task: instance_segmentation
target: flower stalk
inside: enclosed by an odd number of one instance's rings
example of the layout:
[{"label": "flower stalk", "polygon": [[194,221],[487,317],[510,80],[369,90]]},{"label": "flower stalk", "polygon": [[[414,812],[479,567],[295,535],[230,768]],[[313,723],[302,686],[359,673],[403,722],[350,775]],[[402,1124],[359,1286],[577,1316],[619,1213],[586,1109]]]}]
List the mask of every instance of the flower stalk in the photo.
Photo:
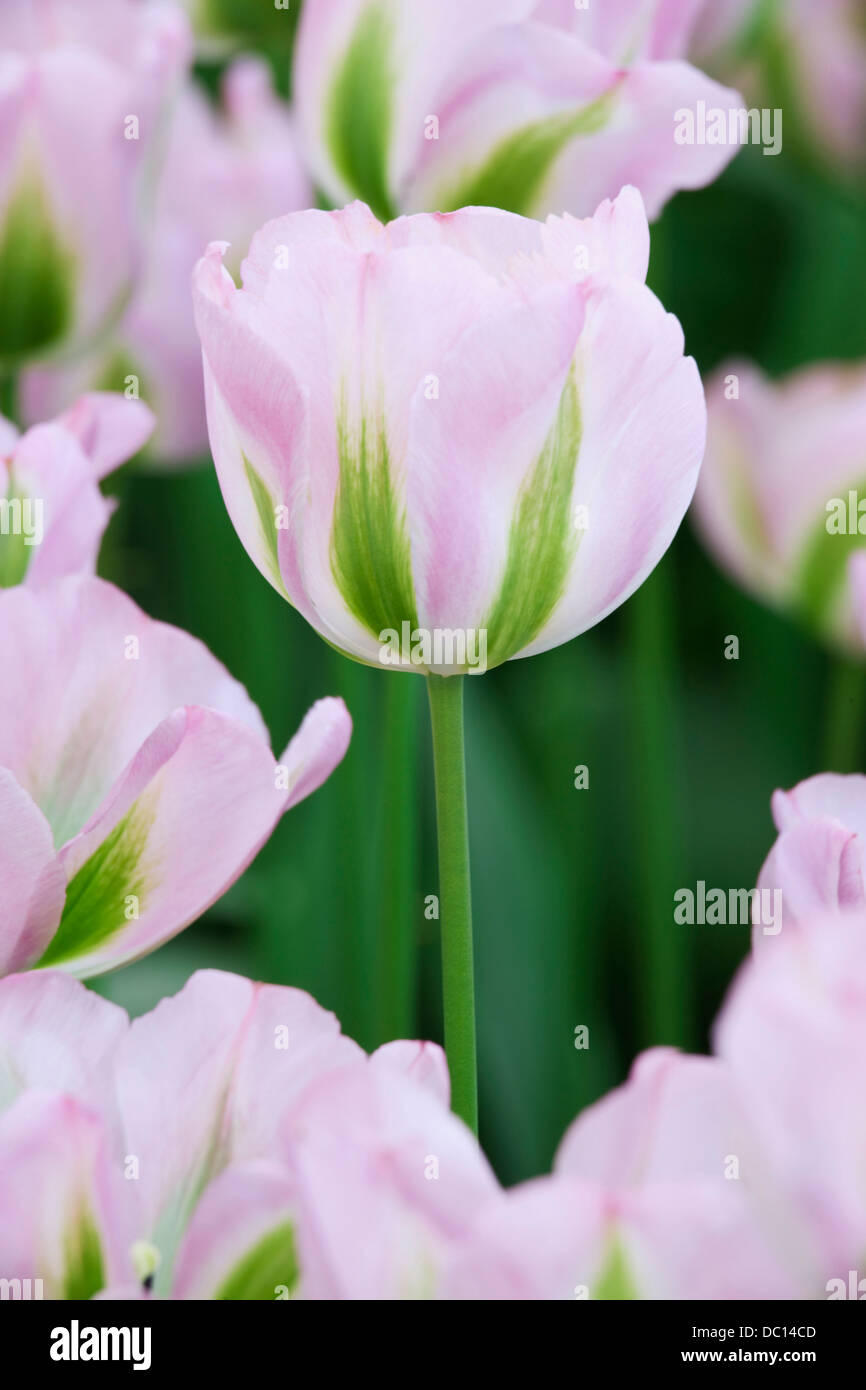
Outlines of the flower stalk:
[{"label": "flower stalk", "polygon": [[443,998],[445,1045],[451,1077],[453,1111],[477,1134],[478,1125],[474,973],[463,715],[463,676],[427,677],[433,741],[437,818]]}]

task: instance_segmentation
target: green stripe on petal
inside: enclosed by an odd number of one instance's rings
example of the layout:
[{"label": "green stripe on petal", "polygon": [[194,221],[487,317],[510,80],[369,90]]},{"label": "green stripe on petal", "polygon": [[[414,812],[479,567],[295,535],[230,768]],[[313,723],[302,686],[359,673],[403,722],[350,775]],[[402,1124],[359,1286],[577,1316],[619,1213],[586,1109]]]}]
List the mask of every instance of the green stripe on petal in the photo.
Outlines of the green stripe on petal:
[{"label": "green stripe on petal", "polygon": [[22,523],[25,495],[17,491],[14,480],[10,475],[8,490],[5,499],[0,500],[0,589],[17,586],[24,581],[30,560],[35,548],[26,544]]},{"label": "green stripe on petal", "polygon": [[[829,516],[825,514],[805,548],[796,586],[796,600],[799,611],[814,631],[825,636],[838,635],[837,611],[846,589],[848,564],[853,553],[866,547],[866,535],[861,535],[858,530],[838,532],[826,530]],[[866,498],[866,485],[854,489],[858,498]],[[847,493],[843,499],[847,521]]]},{"label": "green stripe on petal", "polygon": [[246,457],[242,454],[246,476],[257,512],[262,538],[264,543],[270,580],[279,593],[288,600],[288,596],[282,577],[279,562],[276,509],[276,505],[265,483]]},{"label": "green stripe on petal", "polygon": [[67,1234],[64,1244],[64,1259],[63,1298],[67,1300],[89,1300],[105,1286],[105,1272],[100,1237],[96,1226],[89,1212],[84,1208],[79,1214]]},{"label": "green stripe on petal", "polygon": [[146,883],[142,863],[153,816],[144,799],[140,797],[94,852],[77,871],[68,885],[64,910],[57,932],[39,962],[39,967],[54,966],[88,954],[105,946],[115,934],[127,926],[130,919],[126,915],[129,897],[135,897],[139,913],[144,904]]},{"label": "green stripe on petal", "polygon": [[434,202],[443,212],[470,206],[491,206],[522,215],[530,216],[540,200],[544,184],[557,158],[572,140],[596,133],[607,124],[614,98],[613,92],[609,92],[584,107],[546,117],[515,131],[494,148],[484,164],[474,171],[465,175],[455,187],[442,193]]},{"label": "green stripe on petal", "polygon": [[372,423],[363,414],[356,428],[350,428],[343,409],[338,424],[339,475],[331,538],[331,566],[335,582],[350,612],[376,639],[386,628],[399,630],[403,621],[411,621],[414,630],[417,624],[410,544],[405,516],[393,481],[384,419]]},{"label": "green stripe on petal", "polygon": [[391,98],[393,83],[391,64],[391,28],[384,7],[370,4],[362,13],[330,91],[326,121],[326,140],[336,169],[347,186],[368,204],[375,215],[384,222],[396,216],[388,188],[387,166],[392,119]]},{"label": "green stripe on petal", "polygon": [[570,374],[560,399],[556,418],[534,467],[522,485],[510,529],[505,569],[498,596],[483,624],[488,634],[488,667],[500,664],[534,641],[562,597],[580,537],[571,517],[570,502],[581,439],[581,421],[579,397],[575,378]]},{"label": "green stripe on petal", "polygon": [[73,317],[75,285],[74,258],[59,238],[44,191],[36,178],[30,177],[23,180],[10,200],[0,236],[0,360],[11,362],[41,352],[64,337],[68,331]]},{"label": "green stripe on petal", "polygon": [[229,1275],[214,1296],[216,1300],[246,1301],[255,1300],[274,1300],[278,1288],[285,1287],[292,1293],[298,1284],[300,1272],[296,1249],[293,1223],[287,1222],[271,1230],[246,1254]]},{"label": "green stripe on petal", "polygon": [[615,1239],[611,1244],[605,1266],[593,1294],[594,1300],[615,1301],[633,1301],[639,1298],[627,1261],[619,1241]]}]

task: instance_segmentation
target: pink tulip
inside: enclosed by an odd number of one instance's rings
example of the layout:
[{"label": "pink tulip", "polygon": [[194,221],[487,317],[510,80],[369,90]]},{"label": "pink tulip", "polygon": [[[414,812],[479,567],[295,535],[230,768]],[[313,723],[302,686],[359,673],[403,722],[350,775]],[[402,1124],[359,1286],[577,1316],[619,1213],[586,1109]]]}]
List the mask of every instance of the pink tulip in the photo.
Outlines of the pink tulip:
[{"label": "pink tulip", "polygon": [[678,144],[674,135],[678,113],[704,106],[729,112],[741,99],[684,61],[699,0],[610,0],[581,8],[567,0],[477,0],[470,6],[451,0],[428,6],[423,0],[324,0],[304,8],[296,47],[294,83],[306,156],[317,182],[336,205],[360,196],[384,219],[401,211],[448,211],[467,205],[487,204],[530,216],[566,210],[584,216],[628,182],[638,186],[653,217],[676,189],[700,187],[714,179],[735,153],[734,145]]},{"label": "pink tulip", "polygon": [[[796,930],[799,924],[816,915],[866,906],[863,872],[863,852],[866,841],[866,777],[858,774],[844,775],[824,773],[800,783],[789,792],[775,791],[772,800],[772,812],[779,835],[761,870],[757,886],[759,894],[780,892],[782,900],[782,927],[788,931]],[[755,926],[753,936],[756,951],[778,934]]]},{"label": "pink tulip", "polygon": [[[704,406],[695,364],[683,355],[682,331],[645,286],[649,234],[640,198],[632,188],[582,223],[568,217],[537,223],[490,209],[405,218],[383,227],[361,203],[336,213],[306,212],[272,221],[254,237],[239,290],[221,263],[226,248],[213,244],[194,272],[194,298],[203,351],[210,440],[226,504],[243,543],[262,572],[329,642],[361,661],[446,673],[484,667],[478,655],[483,638],[486,666],[555,647],[601,620],[641,584],[669,545],[694,489],[704,444]],[[425,640],[410,651],[408,637],[417,630]]]},{"label": "pink tulip", "polygon": [[[711,0],[704,8],[689,48],[696,62],[710,64],[720,75],[742,87],[750,103],[761,105],[785,96],[785,118],[803,129],[815,150],[845,166],[864,167],[863,129],[866,122],[866,42],[862,26],[862,0],[825,0],[817,7],[812,0],[789,0],[766,7],[757,0]],[[768,72],[762,58],[769,51],[774,69]]]},{"label": "pink tulip", "polygon": [[[262,985],[217,970],[196,973],[179,993],[131,1024],[124,1012],[61,973],[49,969],[0,980],[0,1162],[17,1165],[0,1192],[0,1277],[46,1279],[45,1297],[143,1297],[263,1299],[318,1296],[323,1264],[339,1254],[321,1243],[341,1205],[355,1193],[362,1203],[344,1238],[351,1243],[364,1223],[371,1237],[370,1256],[394,1280],[413,1249],[418,1263],[407,1274],[418,1282],[430,1273],[422,1260],[430,1241],[438,1248],[466,1215],[467,1204],[497,1188],[473,1140],[449,1113],[440,1093],[444,1056],[433,1044],[394,1043],[369,1058],[341,1032],[337,1020],[301,990]],[[442,1156],[442,1183],[411,1182],[418,1145]],[[338,1130],[346,1135],[344,1194],[332,1185]],[[401,1211],[412,1248],[393,1248],[390,1235]],[[309,1170],[312,1154],[330,1153],[330,1170]],[[390,1225],[376,1229],[374,1217],[391,1212]],[[88,1268],[78,1269],[86,1232]],[[376,1180],[385,1145],[391,1156]]]},{"label": "pink tulip", "polygon": [[52,423],[34,426],[22,436],[0,417],[0,500],[0,536],[0,588],[24,583],[34,588],[75,572],[93,572],[101,539],[113,507],[99,491],[98,480],[140,449],[153,429],[153,415],[143,403],[102,392],[81,397],[72,408]]},{"label": "pink tulip", "polygon": [[579,1117],[567,1132],[558,1151],[553,1175],[515,1188],[500,1202],[483,1208],[462,1246],[456,1249],[445,1284],[450,1296],[461,1298],[532,1299],[708,1299],[790,1297],[798,1290],[780,1263],[747,1195],[754,1145],[730,1075],[724,1065],[713,1059],[684,1057],[661,1047],[639,1057],[627,1082]]},{"label": "pink tulip", "polygon": [[715,1049],[729,1069],[745,1104],[770,1177],[763,1194],[769,1208],[775,1205],[778,1236],[785,1239],[788,1268],[807,1278],[814,1296],[827,1297],[832,1279],[846,1280],[850,1269],[856,1269],[866,1247],[866,1114],[861,1100],[866,1059],[866,917],[863,910],[802,918],[795,932],[784,932],[747,963],[733,986],[714,1030]]},{"label": "pink tulip", "polygon": [[859,493],[863,480],[863,437],[866,430],[866,372],[862,366],[819,366],[802,369],[776,385],[750,365],[732,362],[719,369],[707,386],[708,414],[707,454],[695,500],[695,518],[708,547],[733,577],[765,601],[797,614],[832,644],[863,651],[864,641],[857,622],[849,570],[852,551],[866,545],[866,496]]},{"label": "pink tulip", "polygon": [[156,411],[158,425],[146,457],[155,462],[190,461],[208,452],[200,351],[190,300],[189,277],[204,244],[218,236],[244,246],[257,227],[269,217],[311,204],[312,195],[296,151],[294,129],[286,107],[273,93],[267,68],[253,59],[236,61],[223,78],[223,107],[219,114],[192,81],[184,90],[173,115],[166,154],[157,185],[156,202],[140,286],[116,331],[91,355],[67,365],[37,368],[25,375],[22,404],[29,419],[41,419],[63,407],[76,394],[96,382],[109,383],[118,390],[138,389]]},{"label": "pink tulip", "polygon": [[181,11],[155,0],[6,0],[0,11],[0,295],[4,307],[0,325],[0,362],[16,363],[50,351],[79,349],[120,313],[137,270],[143,161],[154,144],[164,99],[189,54],[189,30]]},{"label": "pink tulip", "polygon": [[277,765],[259,712],[242,689],[200,643],[180,630],[152,621],[115,587],[90,577],[73,577],[36,592],[24,587],[0,592],[0,649],[16,654],[0,687],[0,872],[4,887],[4,913],[0,935],[0,971],[52,964],[82,976],[101,973],[145,954],[195,919],[238,877],[267,838],[280,816],[323,782],[344,755],[352,726],[342,701],[329,699],[314,704]]},{"label": "pink tulip", "polygon": [[387,1066],[350,1067],[321,1074],[288,1118],[284,1139],[284,1156],[294,1184],[298,1254],[303,1272],[304,1299],[405,1299],[437,1297],[450,1256],[480,1209],[501,1200],[500,1189],[474,1137],[429,1088]]}]

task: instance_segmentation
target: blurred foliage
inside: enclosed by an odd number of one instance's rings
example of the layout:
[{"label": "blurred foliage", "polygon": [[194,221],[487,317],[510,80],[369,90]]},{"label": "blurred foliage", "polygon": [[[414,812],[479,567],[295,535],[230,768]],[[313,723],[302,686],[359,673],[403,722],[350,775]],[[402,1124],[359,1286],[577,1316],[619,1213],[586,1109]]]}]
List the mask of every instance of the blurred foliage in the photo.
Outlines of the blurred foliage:
[{"label": "blurred foliage", "polygon": [[[547,1168],[561,1131],[576,1110],[623,1078],[637,1050],[660,1042],[704,1049],[709,1025],[748,940],[747,928],[674,925],[673,892],[677,886],[750,887],[772,840],[770,792],[821,770],[830,660],[808,637],[734,588],[702,553],[687,522],[655,576],[618,614],[571,644],[467,682],[468,767],[477,949],[482,1139],[502,1177],[511,1182]],[[319,793],[287,816],[244,878],[197,924],[150,958],[99,983],[104,992],[138,1012],[180,986],[192,970],[208,964],[311,990],[368,1047],[384,1041],[377,1001],[387,912],[402,911],[418,948],[417,1036],[440,1036],[437,924],[424,916],[424,898],[436,890],[430,747],[423,684],[418,677],[370,671],[336,656],[272,590],[246,557],[225,512],[212,468],[161,476],[127,470],[104,554],[104,570],[154,615],[185,627],[205,641],[259,702],[279,753],[314,697],[344,693],[356,724],[347,760]],[[684,326],[688,348],[705,372],[729,354],[744,354],[775,374],[817,359],[866,356],[866,202],[833,183],[812,163],[747,147],[712,188],[676,197],[653,231],[651,282]],[[401,774],[418,808],[417,875],[408,896],[387,851],[390,799],[400,795]],[[416,747],[395,766],[388,753],[389,681],[414,682]],[[740,636],[739,661],[722,656],[728,633]],[[574,768],[589,767],[589,789],[574,789]],[[575,1048],[575,1028],[589,1026],[590,1049]]]}]

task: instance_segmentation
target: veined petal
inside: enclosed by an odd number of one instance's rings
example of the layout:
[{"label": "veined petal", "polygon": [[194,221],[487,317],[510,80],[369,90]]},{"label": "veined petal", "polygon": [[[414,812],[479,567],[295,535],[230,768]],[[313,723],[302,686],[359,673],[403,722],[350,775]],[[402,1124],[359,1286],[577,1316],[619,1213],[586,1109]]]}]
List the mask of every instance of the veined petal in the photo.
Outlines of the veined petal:
[{"label": "veined petal", "polygon": [[24,968],[37,959],[55,931],[62,912],[65,895],[65,875],[55,853],[50,827],[42,814],[9,771],[0,767],[0,880],[3,886],[3,914],[0,938],[0,976]]},{"label": "veined petal", "polygon": [[[583,319],[583,299],[576,285],[541,285],[527,300],[503,295],[501,307],[483,317],[434,368],[439,380],[438,397],[429,400],[422,387],[413,399],[408,492],[419,625],[426,629],[488,628],[488,665],[506,659],[533,637],[559,599],[571,556],[572,534],[568,499],[573,485],[580,430],[577,392],[569,374]],[[544,512],[551,494],[559,510],[551,517],[536,517],[535,508]],[[533,477],[546,483],[548,492],[533,490]],[[514,588],[521,588],[517,608],[510,606]]]},{"label": "veined petal", "polygon": [[[177,1246],[191,1213],[207,1184],[231,1163],[264,1159],[277,1153],[276,1136],[286,1116],[310,1082],[322,1072],[355,1061],[363,1063],[363,1052],[341,1034],[337,1020],[301,990],[256,984],[237,976],[211,970],[196,973],[178,995],[162,1001],[152,1012],[134,1021],[117,1060],[118,1091],[130,1152],[139,1158],[145,1233],[161,1254],[154,1287],[160,1293],[169,1289]],[[175,1122],[183,1114],[183,1127]]]},{"label": "veined petal", "polygon": [[113,1074],[115,1054],[130,1024],[126,1012],[60,972],[29,972],[0,980],[0,1111],[19,1094],[32,1089],[52,1089],[77,1098],[93,1109],[101,1110],[109,1130],[113,1129],[115,1104]]},{"label": "veined petal", "polygon": [[145,403],[138,399],[128,399],[116,392],[94,391],[83,394],[57,421],[77,439],[93,467],[95,477],[100,479],[137,453],[143,447],[153,430],[156,422],[153,413]]},{"label": "veined petal", "polygon": [[82,977],[93,976],[138,958],[178,932],[207,909],[247,867],[289,802],[269,746],[244,725],[213,710],[190,707],[172,713],[147,739],[118,784],[77,837],[65,844],[61,856],[68,882],[65,907],[59,927],[38,964],[62,968]]},{"label": "veined petal", "polygon": [[435,1043],[397,1040],[381,1046],[370,1055],[370,1066],[391,1068],[426,1088],[448,1108],[450,1104],[450,1079],[446,1055],[443,1049]]},{"label": "veined petal", "polygon": [[296,1296],[301,1276],[295,1244],[292,1185],[288,1174],[274,1163],[260,1162],[230,1167],[211,1183],[195,1210],[178,1255],[172,1295],[173,1299],[272,1300]]},{"label": "veined petal", "polygon": [[36,426],[21,437],[9,462],[8,500],[21,508],[19,532],[0,536],[0,585],[7,587],[23,582],[34,588],[70,574],[94,572],[100,541],[111,514],[112,504],[100,494],[90,461],[69,432],[56,423]]},{"label": "veined petal", "polygon": [[448,1249],[459,1238],[483,1203],[498,1199],[499,1187],[471,1133],[443,1106],[439,1097],[388,1067],[368,1066],[335,1068],[315,1080],[288,1119],[284,1136],[284,1156],[296,1186],[297,1238],[306,1298],[410,1299],[436,1297]]},{"label": "veined petal", "polygon": [[16,662],[0,686],[0,765],[11,770],[51,823],[56,848],[80,832],[107,797],[127,767],[159,723],[181,705],[203,705],[241,721],[267,743],[267,732],[258,712],[239,683],[235,682],[201,643],[180,630],[151,620],[122,591],[97,579],[74,576],[37,593],[21,587],[0,592],[0,643],[16,653]]},{"label": "veined petal", "polygon": [[579,540],[562,597],[546,624],[519,654],[532,655],[570,639],[608,615],[643,583],[671,542],[688,507],[696,484],[705,443],[705,406],[695,361],[684,356],[682,328],[645,286],[630,280],[615,280],[592,291],[574,365],[581,422],[580,450],[576,462],[570,521]]},{"label": "veined petal", "polygon": [[317,701],[310,709],[280,758],[280,767],[285,770],[288,794],[287,806],[292,808],[318,788],[342,760],[348,748],[352,730],[352,721],[343,701],[335,697],[326,697]]},{"label": "veined petal", "polygon": [[424,117],[440,108],[443,80],[472,41],[494,24],[523,19],[530,13],[535,0],[475,0],[469,8],[459,0],[443,0],[437,5],[406,4],[401,0],[327,0],[303,12],[295,53],[294,83],[302,137],[315,179],[337,204],[362,196],[380,216],[387,217],[419,148],[424,144]]},{"label": "veined petal", "polygon": [[87,1301],[112,1279],[120,1279],[125,1271],[125,1230],[113,1188],[103,1128],[97,1117],[72,1098],[36,1090],[21,1096],[0,1119],[0,1163],[4,1176],[0,1191],[0,1268],[5,1278],[41,1280],[43,1297]]}]

